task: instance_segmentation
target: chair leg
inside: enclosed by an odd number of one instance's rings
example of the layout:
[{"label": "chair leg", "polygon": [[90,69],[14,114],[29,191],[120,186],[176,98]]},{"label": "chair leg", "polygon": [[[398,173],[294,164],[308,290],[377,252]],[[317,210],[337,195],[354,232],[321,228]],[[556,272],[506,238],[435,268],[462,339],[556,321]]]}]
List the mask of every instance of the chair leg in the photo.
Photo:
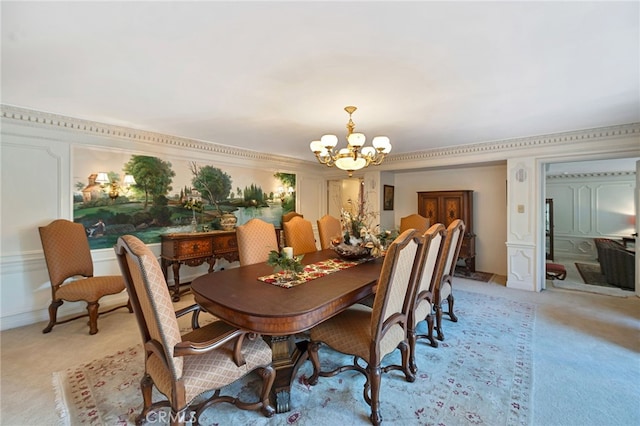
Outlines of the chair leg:
[{"label": "chair leg", "polygon": [[139,416],[137,416],[136,421],[136,425],[140,425],[145,423],[147,415],[151,408],[152,402],[152,398],[153,382],[150,376],[146,372],[140,382],[140,387],[143,398],[143,409]]},{"label": "chair leg", "polygon": [[436,319],[436,323],[437,339],[442,341],[444,340],[444,336],[442,330],[442,308],[440,304],[436,304],[438,305],[435,305]]},{"label": "chair leg", "polygon": [[307,347],[307,351],[308,355],[313,367],[313,374],[309,377],[308,382],[312,386],[317,384],[319,375],[321,370],[320,369],[320,363],[319,359],[318,352],[320,346],[320,342],[315,342],[311,341]]},{"label": "chair leg", "polygon": [[410,328],[408,331],[409,353],[409,361],[408,361],[410,373],[417,374],[417,366],[415,360],[415,355],[416,341],[417,337],[416,335],[415,328]]},{"label": "chair leg", "polygon": [[452,322],[457,322],[458,320],[457,316],[455,315],[453,311],[454,305],[454,297],[452,292],[448,297],[447,299],[448,303],[448,314]]},{"label": "chair leg", "polygon": [[133,310],[130,298],[129,297],[127,304],[127,308],[129,312],[129,313],[133,313]]},{"label": "chair leg", "polygon": [[380,413],[379,400],[380,387],[381,377],[381,369],[379,365],[374,367],[370,366],[369,368],[370,384],[371,411],[370,420],[372,424],[376,426],[380,425],[382,421],[382,417]]},{"label": "chair leg", "polygon": [[89,317],[90,335],[95,335],[98,331],[97,322],[98,318],[98,314],[99,304],[98,302],[90,302],[87,306],[88,314],[89,312]]},{"label": "chair leg", "polygon": [[51,331],[57,320],[57,311],[59,307],[63,304],[63,300],[53,300],[48,308],[50,320],[48,324],[43,331],[44,334],[48,333]]},{"label": "chair leg", "polygon": [[426,319],[427,323],[428,330],[428,334],[427,337],[432,347],[436,348],[438,347],[438,343],[433,334],[434,328],[434,319],[433,314],[429,314]]},{"label": "chair leg", "polygon": [[259,374],[260,374],[263,380],[263,385],[260,397],[262,402],[261,413],[266,417],[270,418],[275,414],[275,410],[270,401],[270,394],[275,378],[275,371],[272,366],[268,366],[259,370]]},{"label": "chair leg", "polygon": [[[412,351],[410,345],[406,342],[402,342],[398,345],[401,353],[402,365],[402,370],[405,375],[406,381],[410,382],[414,382],[416,377],[414,373],[411,368],[409,359],[411,355]],[[415,347],[415,338],[414,340],[414,349]]]}]

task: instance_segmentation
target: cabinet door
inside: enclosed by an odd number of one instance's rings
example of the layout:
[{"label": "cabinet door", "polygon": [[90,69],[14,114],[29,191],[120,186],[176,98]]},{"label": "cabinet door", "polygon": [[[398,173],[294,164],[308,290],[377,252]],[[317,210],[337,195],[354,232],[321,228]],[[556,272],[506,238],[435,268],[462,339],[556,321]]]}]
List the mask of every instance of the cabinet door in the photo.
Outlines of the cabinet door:
[{"label": "cabinet door", "polygon": [[431,225],[439,223],[439,219],[441,214],[440,209],[440,204],[438,196],[430,196],[426,194],[421,194],[419,198],[418,213],[422,216],[430,219],[430,223]]},{"label": "cabinet door", "polygon": [[455,219],[462,219],[466,224],[464,212],[464,204],[462,195],[447,195],[442,197],[441,210],[441,216],[443,223],[447,228]]}]

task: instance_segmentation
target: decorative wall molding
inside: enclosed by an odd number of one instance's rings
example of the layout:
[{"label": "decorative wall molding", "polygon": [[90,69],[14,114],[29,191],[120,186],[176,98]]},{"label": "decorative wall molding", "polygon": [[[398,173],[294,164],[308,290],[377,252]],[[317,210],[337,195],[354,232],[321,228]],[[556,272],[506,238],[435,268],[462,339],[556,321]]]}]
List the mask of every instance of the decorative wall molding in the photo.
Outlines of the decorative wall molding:
[{"label": "decorative wall molding", "polygon": [[549,175],[546,176],[546,180],[576,179],[593,178],[604,178],[627,177],[634,177],[637,173],[634,171],[622,171],[618,172],[604,172],[582,173],[568,173]]},{"label": "decorative wall molding", "polygon": [[567,145],[605,138],[635,136],[640,138],[640,122],[628,124],[583,130],[536,136],[518,138],[464,145],[460,145],[452,147],[399,154],[391,154],[384,160],[388,163],[393,162],[422,160],[443,157],[484,153],[523,149],[535,147]]},{"label": "decorative wall molding", "polygon": [[147,131],[140,130],[54,114],[1,104],[1,118],[16,121],[29,126],[38,127],[50,127],[87,133],[99,136],[112,137],[134,141],[155,144],[161,144],[184,149],[191,149],[205,151],[212,153],[260,161],[283,162],[298,164],[306,167],[310,165],[317,166],[317,162],[303,160],[224,145]]},{"label": "decorative wall molding", "polygon": [[[182,148],[201,150],[219,154],[261,161],[276,161],[294,163],[307,167],[310,165],[317,166],[316,162],[303,160],[208,142],[135,129],[33,110],[1,104],[1,117],[35,127],[45,126],[64,129],[69,129],[101,136],[110,136],[139,142],[162,144]],[[470,144],[398,154],[391,154],[385,159],[385,163],[397,163],[467,155],[494,153],[507,150],[514,150],[548,146],[568,145],[607,138],[635,136],[640,138],[640,122],[621,125],[559,133]]]}]

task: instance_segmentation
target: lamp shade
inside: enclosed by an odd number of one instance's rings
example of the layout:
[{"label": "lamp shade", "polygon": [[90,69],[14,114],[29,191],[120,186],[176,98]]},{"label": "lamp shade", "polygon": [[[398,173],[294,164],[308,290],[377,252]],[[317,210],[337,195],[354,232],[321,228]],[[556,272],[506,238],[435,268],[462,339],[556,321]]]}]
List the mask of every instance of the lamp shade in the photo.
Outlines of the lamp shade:
[{"label": "lamp shade", "polygon": [[106,184],[110,182],[110,180],[107,173],[105,172],[99,172],[97,175],[95,182],[101,184]]}]

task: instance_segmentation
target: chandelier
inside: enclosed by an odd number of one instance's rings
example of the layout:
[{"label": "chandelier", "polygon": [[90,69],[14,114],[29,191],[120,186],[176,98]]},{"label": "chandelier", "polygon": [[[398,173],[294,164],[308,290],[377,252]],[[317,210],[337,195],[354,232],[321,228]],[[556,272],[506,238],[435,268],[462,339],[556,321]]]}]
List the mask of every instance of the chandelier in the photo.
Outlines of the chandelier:
[{"label": "chandelier", "polygon": [[358,107],[353,106],[348,106],[344,108],[349,115],[349,120],[347,124],[347,147],[335,151],[338,140],[337,136],[328,134],[321,137],[320,141],[314,141],[310,143],[310,148],[320,163],[330,167],[334,166],[348,172],[349,177],[352,177],[354,171],[359,170],[370,165],[377,165],[381,164],[385,157],[391,150],[391,145],[388,137],[384,136],[373,137],[372,146],[363,146],[366,140],[365,134],[359,133],[354,133],[355,125],[351,117]]}]

